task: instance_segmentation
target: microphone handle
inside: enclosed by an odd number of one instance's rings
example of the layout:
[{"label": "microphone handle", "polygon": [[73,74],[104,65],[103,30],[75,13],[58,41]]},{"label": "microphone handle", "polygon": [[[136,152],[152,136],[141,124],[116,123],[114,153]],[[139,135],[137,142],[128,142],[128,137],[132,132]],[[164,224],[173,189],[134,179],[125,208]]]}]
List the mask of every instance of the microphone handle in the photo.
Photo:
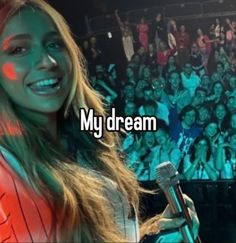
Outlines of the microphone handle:
[{"label": "microphone handle", "polygon": [[187,208],[184,201],[182,191],[178,183],[177,185],[169,187],[168,189],[164,190],[164,193],[170,206],[171,211],[174,215],[178,216],[182,215],[186,220],[186,224],[182,227],[180,228],[181,234],[182,234],[184,243],[201,243],[200,237],[198,236],[194,241],[194,238],[192,230],[192,222]]}]

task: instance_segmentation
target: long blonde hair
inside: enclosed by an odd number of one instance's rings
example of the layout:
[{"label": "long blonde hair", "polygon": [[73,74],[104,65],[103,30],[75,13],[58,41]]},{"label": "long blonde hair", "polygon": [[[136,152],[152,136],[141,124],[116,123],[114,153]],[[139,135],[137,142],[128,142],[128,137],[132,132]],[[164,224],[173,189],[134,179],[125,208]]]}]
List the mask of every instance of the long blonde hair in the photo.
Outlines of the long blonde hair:
[{"label": "long blonde hair", "polygon": [[[2,88],[0,88],[0,144],[14,154],[23,170],[28,176],[24,179],[31,183],[35,190],[44,196],[52,210],[58,210],[56,218],[57,222],[60,227],[59,232],[61,232],[58,238],[55,228],[53,233],[54,237],[52,241],[88,242],[99,241],[105,241],[121,242],[123,238],[117,228],[114,221],[109,212],[109,199],[104,197],[104,182],[96,177],[91,175],[77,164],[70,160],[66,154],[61,150],[60,145],[48,136],[45,128],[41,128],[39,124],[22,115],[20,111],[11,101]],[[87,109],[92,107],[97,115],[105,116],[105,112],[101,101],[97,94],[92,90],[87,80],[87,76],[82,55],[73,38],[69,28],[62,16],[53,8],[49,4],[42,0],[0,0],[0,33],[11,17],[23,8],[30,7],[41,10],[51,18],[61,35],[69,53],[73,68],[72,78],[73,82],[71,90],[62,110],[65,119],[72,111],[79,123],[79,109],[83,108]],[[130,171],[125,168],[118,155],[116,150],[117,136],[104,130],[104,135],[101,140],[97,140],[88,132],[79,132],[80,141],[84,157],[88,161],[92,161],[96,166],[96,170],[101,174],[111,179],[117,184],[118,188],[128,202],[134,204],[138,209],[138,195],[139,187],[134,175]]]}]

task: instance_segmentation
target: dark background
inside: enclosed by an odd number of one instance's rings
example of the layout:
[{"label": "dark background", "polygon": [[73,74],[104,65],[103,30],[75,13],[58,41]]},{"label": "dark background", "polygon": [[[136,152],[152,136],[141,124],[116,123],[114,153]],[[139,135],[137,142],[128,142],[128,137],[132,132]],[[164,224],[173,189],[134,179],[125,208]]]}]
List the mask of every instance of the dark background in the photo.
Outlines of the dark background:
[{"label": "dark background", "polygon": [[66,0],[48,0],[48,2],[52,4],[68,21],[74,33],[78,36],[82,36],[86,34],[86,27],[84,19],[84,15],[90,17],[102,15],[109,13],[113,13],[116,8],[121,12],[123,12],[135,9],[141,9],[150,7],[155,6],[161,6],[169,4],[182,3],[199,2],[203,2],[203,0],[187,0],[189,1],[183,0]]}]

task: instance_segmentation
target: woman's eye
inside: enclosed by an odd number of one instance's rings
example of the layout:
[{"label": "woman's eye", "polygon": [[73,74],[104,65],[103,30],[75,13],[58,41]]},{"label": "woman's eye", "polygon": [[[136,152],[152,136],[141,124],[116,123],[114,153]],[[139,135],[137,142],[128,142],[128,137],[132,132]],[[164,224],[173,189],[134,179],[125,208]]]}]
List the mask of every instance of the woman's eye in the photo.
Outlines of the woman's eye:
[{"label": "woman's eye", "polygon": [[48,45],[49,48],[54,49],[63,49],[65,46],[63,42],[61,41],[53,41],[55,42],[50,42]]},{"label": "woman's eye", "polygon": [[19,47],[11,48],[11,50],[9,52],[10,55],[14,55],[26,53],[25,52],[28,50],[24,47],[17,46]]}]

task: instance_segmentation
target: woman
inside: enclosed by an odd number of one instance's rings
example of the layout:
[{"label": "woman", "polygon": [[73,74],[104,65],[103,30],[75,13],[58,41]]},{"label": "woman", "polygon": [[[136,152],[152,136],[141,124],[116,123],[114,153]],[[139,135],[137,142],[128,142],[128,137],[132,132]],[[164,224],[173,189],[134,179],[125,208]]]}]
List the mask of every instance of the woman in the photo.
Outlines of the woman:
[{"label": "woman", "polygon": [[[119,160],[113,145],[114,141],[112,134],[104,133],[103,140],[95,140],[91,133],[81,132],[78,128],[78,114],[80,108],[93,108],[97,114],[104,116],[104,112],[99,99],[87,83],[80,53],[62,16],[45,2],[41,0],[9,0],[0,2],[1,36],[0,43],[2,47],[0,54],[0,114],[1,118],[0,127],[0,178],[1,182],[0,187],[0,218],[1,226],[0,233],[1,241],[18,242],[91,242],[124,241],[139,241],[139,236],[128,230],[127,234],[123,233],[118,216],[114,218],[113,206],[123,205],[123,209],[137,208],[139,188],[133,175],[125,169]],[[81,161],[77,165],[72,158],[74,154],[66,137],[68,136],[77,146],[76,153],[79,147]],[[124,222],[131,223],[136,230],[135,216],[133,220]],[[108,201],[116,195],[117,204]],[[92,169],[92,165],[98,172]]]},{"label": "woman", "polygon": [[227,108],[225,104],[223,103],[217,103],[213,109],[213,119],[215,119],[218,125],[218,127],[220,131],[222,136],[226,136],[228,132],[229,126],[229,113]]},{"label": "woman", "polygon": [[209,104],[213,106],[217,104],[218,103],[224,102],[226,98],[225,93],[225,89],[221,81],[215,81],[213,84],[210,96],[209,95],[206,99],[206,101],[210,103]]},{"label": "woman", "polygon": [[203,136],[198,136],[195,140],[193,144],[192,151],[191,153],[186,155],[184,159],[184,175],[187,180],[198,179],[210,179],[214,181],[216,181],[219,175],[218,171],[215,168],[212,155],[211,154],[211,146],[209,141],[207,137]]},{"label": "woman", "polygon": [[156,59],[158,66],[159,64],[158,69],[158,71],[160,75],[164,74],[161,72],[163,72],[163,68],[167,65],[169,57],[175,52],[174,49],[167,48],[169,47],[167,46],[166,42],[162,41],[159,44],[159,49],[157,50],[157,54],[156,58],[158,59]]},{"label": "woman", "polygon": [[197,34],[196,43],[199,49],[201,54],[202,54],[202,60],[205,66],[206,68],[207,66],[210,54],[212,49],[211,42],[212,42],[207,35],[203,33],[203,32],[200,28],[198,29],[197,30]]},{"label": "woman", "polygon": [[172,108],[176,110],[177,113],[180,113],[183,108],[191,103],[191,97],[188,91],[182,86],[180,76],[178,72],[176,71],[172,71],[174,72],[169,73],[169,77],[167,85],[167,92],[169,100],[169,104],[170,103]]},{"label": "woman", "polygon": [[149,38],[148,39],[149,28],[148,24],[143,16],[140,20],[140,23],[138,24],[136,28],[137,28],[139,43],[140,45],[144,47],[147,52],[148,48]]},{"label": "woman", "polygon": [[210,141],[212,154],[215,155],[216,150],[218,142],[219,139],[223,139],[223,138],[220,134],[220,129],[219,131],[218,125],[216,120],[212,120],[206,124],[203,131],[203,135],[207,137],[209,140]]},{"label": "woman", "polygon": [[131,59],[134,54],[133,38],[133,34],[132,31],[131,26],[128,20],[126,20],[122,22],[118,14],[118,10],[116,10],[115,13],[116,18],[120,27],[122,35],[122,41],[125,54],[127,61],[131,61]]},{"label": "woman", "polygon": [[199,28],[198,30],[197,28],[197,33],[196,44],[197,44],[199,48],[201,53],[207,53],[209,57],[212,48],[211,47],[211,42],[212,42],[207,35],[203,33],[203,31]]}]

